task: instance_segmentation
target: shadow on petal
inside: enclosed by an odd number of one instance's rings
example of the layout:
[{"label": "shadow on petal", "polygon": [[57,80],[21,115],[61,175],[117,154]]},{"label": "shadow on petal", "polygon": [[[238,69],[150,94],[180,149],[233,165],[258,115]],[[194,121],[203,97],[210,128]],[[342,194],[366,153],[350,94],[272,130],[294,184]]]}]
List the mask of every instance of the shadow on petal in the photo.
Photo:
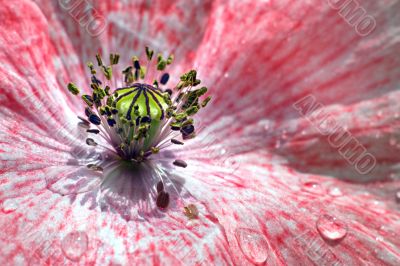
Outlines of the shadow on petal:
[{"label": "shadow on petal", "polygon": [[67,167],[63,167],[66,169],[59,175],[60,169],[55,169],[57,172],[57,174],[46,177],[46,188],[55,193],[59,194],[63,196],[88,192],[97,189],[100,185],[103,178],[103,174],[99,172],[88,169],[86,166],[82,166],[78,167],[74,166]]},{"label": "shadow on petal", "polygon": [[[180,200],[182,196],[183,188],[183,180],[179,180],[167,174],[166,166],[161,163],[150,161],[138,164],[134,164],[130,162],[120,161],[115,161],[109,165],[104,166],[104,179],[100,187],[98,204],[103,212],[118,213],[124,220],[146,220],[151,217],[163,217],[166,211],[176,210],[180,204]],[[170,203],[166,209],[157,208],[156,202],[158,194],[157,189],[157,184],[161,181],[164,185],[164,189],[170,196]]]},{"label": "shadow on petal", "polygon": [[[47,188],[53,192],[64,196],[68,196],[72,203],[79,199],[80,204],[87,206],[91,209],[99,208],[103,212],[118,214],[127,221],[132,220],[140,220],[144,221],[150,218],[162,218],[166,212],[173,210],[182,210],[182,204],[181,199],[188,195],[183,189],[184,180],[169,173],[167,164],[160,161],[148,161],[138,164],[125,161],[117,160],[106,155],[95,158],[105,157],[104,161],[89,160],[90,165],[96,165],[95,169],[88,167],[81,159],[71,160],[71,166],[66,166],[62,174],[55,175],[51,178],[46,178]],[[157,185],[160,181],[163,183],[164,191],[169,194],[169,204],[165,209],[157,207],[156,202],[158,194]]]}]

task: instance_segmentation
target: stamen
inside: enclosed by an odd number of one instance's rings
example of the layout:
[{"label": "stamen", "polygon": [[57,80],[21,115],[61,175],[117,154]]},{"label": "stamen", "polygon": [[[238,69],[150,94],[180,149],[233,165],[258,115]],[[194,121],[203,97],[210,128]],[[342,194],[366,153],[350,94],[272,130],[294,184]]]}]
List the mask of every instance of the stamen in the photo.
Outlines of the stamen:
[{"label": "stamen", "polygon": [[82,123],[86,124],[86,125],[90,126],[90,122],[86,120],[86,119],[79,116],[78,115],[78,119],[80,119]]},{"label": "stamen", "polygon": [[89,116],[89,120],[92,124],[96,125],[100,125],[101,124],[101,120],[99,116],[98,118],[98,116],[94,114],[90,114]]},{"label": "stamen", "polygon": [[82,98],[86,104],[90,107],[93,107],[93,98],[89,95],[83,95]]},{"label": "stamen", "polygon": [[190,219],[194,219],[198,218],[199,212],[197,208],[194,204],[190,204],[184,207],[184,212],[185,216],[186,216]]},{"label": "stamen", "polygon": [[94,74],[91,79],[92,83],[94,83],[98,85],[99,86],[103,83],[99,80],[97,78]]},{"label": "stamen", "polygon": [[74,95],[78,95],[80,92],[80,91],[75,84],[71,83],[69,83],[67,87],[70,92]]},{"label": "stamen", "polygon": [[174,165],[180,167],[185,168],[187,167],[187,163],[185,161],[181,160],[177,159],[179,160],[175,160],[173,163]]},{"label": "stamen", "polygon": [[184,142],[178,141],[180,140],[172,139],[171,138],[171,142],[174,144],[180,145],[184,145]]},{"label": "stamen", "polygon": [[154,54],[154,51],[150,49],[148,48],[150,47],[145,47],[146,53],[148,60],[149,61],[151,61]]},{"label": "stamen", "polygon": [[92,146],[97,146],[97,144],[93,139],[89,138],[87,138],[86,141],[87,145]]},{"label": "stamen", "polygon": [[88,164],[87,167],[88,168],[95,171],[103,171],[103,168],[100,166],[98,166],[94,164]]},{"label": "stamen", "polygon": [[[134,55],[131,60],[131,65],[120,70],[121,80],[116,80],[113,76],[114,66],[118,64],[120,59],[120,54],[109,54],[110,64],[106,65],[100,54],[95,55],[99,71],[96,70],[92,62],[86,63],[90,71],[90,76],[92,93],[80,96],[86,105],[85,112],[87,119],[82,119],[82,126],[87,128],[87,132],[102,137],[122,159],[138,163],[146,159],[173,144],[184,145],[182,141],[173,138],[180,136],[185,140],[196,137],[193,116],[210,101],[210,96],[201,102],[201,97],[207,93],[207,87],[195,89],[200,83],[195,70],[191,70],[181,76],[178,84],[172,89],[161,88],[169,82],[170,76],[166,69],[174,60],[173,54],[164,59],[163,54],[158,54],[155,62],[151,62],[155,52],[146,47],[147,65],[143,66],[138,57]],[[80,91],[74,83],[69,83],[67,87],[72,94],[78,95]],[[108,147],[97,143],[94,139],[89,138],[85,141],[90,145],[109,149]],[[173,163],[180,167],[188,167],[184,161],[177,160]],[[150,80],[154,81],[153,85],[144,83]],[[98,127],[90,130],[90,123]],[[102,74],[103,78],[97,78],[96,73]],[[153,74],[157,71],[162,73]]]},{"label": "stamen", "polygon": [[98,134],[101,132],[97,129],[88,129],[87,132],[89,133]]},{"label": "stamen", "polygon": [[164,73],[161,78],[160,81],[161,84],[163,85],[167,84],[168,80],[169,82],[170,75],[168,73]]},{"label": "stamen", "polygon": [[141,67],[140,64],[139,60],[135,55],[132,60],[133,60],[134,67],[136,70],[140,70]]},{"label": "stamen", "polygon": [[157,188],[156,186],[157,190],[157,193],[159,193],[163,191],[164,191],[164,186],[162,181],[159,181],[157,184]]},{"label": "stamen", "polygon": [[156,204],[158,208],[164,209],[168,207],[169,203],[169,194],[166,192],[162,191],[157,195]]}]

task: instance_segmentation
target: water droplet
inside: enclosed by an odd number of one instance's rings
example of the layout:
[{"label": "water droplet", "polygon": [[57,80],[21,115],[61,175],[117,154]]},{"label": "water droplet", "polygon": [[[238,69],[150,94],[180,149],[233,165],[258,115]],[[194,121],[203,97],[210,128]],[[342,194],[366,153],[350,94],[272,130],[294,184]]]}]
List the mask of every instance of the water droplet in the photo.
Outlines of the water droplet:
[{"label": "water droplet", "polygon": [[10,213],[15,211],[19,206],[17,202],[13,199],[8,199],[4,201],[2,205],[2,209],[4,213]]},{"label": "water droplet", "polygon": [[268,260],[269,252],[269,244],[265,237],[260,233],[254,230],[245,228],[239,228],[235,230],[235,235],[238,242],[240,248],[243,253],[248,259],[254,263],[259,264],[263,263]]},{"label": "water droplet", "polygon": [[334,241],[338,241],[342,239],[346,236],[347,232],[347,225],[342,221],[332,216],[325,214],[320,216],[316,224],[317,228],[317,229],[323,238],[329,240]]},{"label": "water droplet", "polygon": [[229,77],[229,73],[227,71],[224,75],[225,78],[228,78]]},{"label": "water droplet", "polygon": [[337,187],[332,187],[334,188],[329,189],[329,193],[331,196],[338,197],[343,195],[342,191]]},{"label": "water droplet", "polygon": [[322,194],[326,192],[324,190],[319,183],[310,181],[312,182],[307,182],[303,183],[303,187],[302,189],[307,192],[314,194]]},{"label": "water droplet", "polygon": [[62,241],[61,246],[63,253],[67,258],[73,261],[78,261],[81,256],[86,252],[88,245],[88,237],[86,233],[81,231],[74,231],[66,235]]}]

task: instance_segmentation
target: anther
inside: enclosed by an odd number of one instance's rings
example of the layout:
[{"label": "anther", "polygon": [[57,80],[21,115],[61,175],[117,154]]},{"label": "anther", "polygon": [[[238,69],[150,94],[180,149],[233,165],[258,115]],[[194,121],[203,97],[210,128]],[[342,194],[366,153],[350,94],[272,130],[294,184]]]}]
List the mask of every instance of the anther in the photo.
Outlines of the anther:
[{"label": "anther", "polygon": [[92,83],[94,83],[98,85],[101,85],[103,83],[98,79],[97,78],[94,74],[91,78]]},{"label": "anther", "polygon": [[100,125],[101,124],[101,120],[98,116],[94,114],[90,114],[89,116],[89,120],[92,124],[96,125]]},{"label": "anther", "polygon": [[83,122],[79,122],[78,125],[79,126],[86,129],[90,128],[90,125],[87,124]]},{"label": "anther", "polygon": [[154,51],[150,49],[148,48],[150,47],[146,47],[145,49],[146,51],[146,55],[148,60],[151,61],[154,54]]},{"label": "anther", "polygon": [[135,56],[132,58],[134,67],[136,70],[140,70],[140,64],[139,59]]},{"label": "anther", "polygon": [[181,133],[186,136],[187,136],[193,133],[195,129],[193,125],[188,125],[181,128]]},{"label": "anther", "polygon": [[87,167],[88,168],[95,171],[103,171],[103,168],[100,166],[98,166],[94,164],[88,164]]},{"label": "anther", "polygon": [[197,208],[194,204],[190,204],[184,207],[184,212],[185,216],[186,216],[190,219],[194,219],[198,218],[199,212]]},{"label": "anther", "polygon": [[80,119],[82,123],[83,123],[89,126],[90,124],[90,122],[84,118],[83,118],[79,116],[78,115],[78,119]]},{"label": "anther", "polygon": [[177,159],[179,160],[175,160],[173,163],[174,165],[180,167],[185,168],[187,167],[187,163],[185,161],[181,160]]},{"label": "anther", "polygon": [[116,124],[116,121],[111,117],[112,118],[108,118],[107,121],[109,126],[112,127]]},{"label": "anther", "polygon": [[99,134],[101,132],[97,129],[89,129],[87,130],[86,131],[86,132],[95,134]]},{"label": "anther", "polygon": [[173,92],[171,89],[166,89],[165,92],[167,93],[171,96]]},{"label": "anther", "polygon": [[169,194],[167,192],[161,191],[158,195],[156,200],[156,204],[158,208],[164,209],[168,207],[169,203]]},{"label": "anther", "polygon": [[174,144],[180,145],[184,145],[184,142],[178,141],[180,140],[172,139],[171,138],[171,142]]},{"label": "anther", "polygon": [[103,64],[101,56],[98,54],[96,54],[96,59],[99,67],[102,66],[103,66]]},{"label": "anther", "polygon": [[68,90],[74,95],[78,95],[80,91],[76,85],[72,83],[69,83],[67,86]]},{"label": "anther", "polygon": [[145,116],[140,119],[140,123],[150,123],[151,122],[151,118],[149,116]]},{"label": "anther", "polygon": [[89,138],[86,139],[86,144],[90,146],[97,146],[97,144],[93,139]]},{"label": "anther", "polygon": [[164,186],[162,181],[160,181],[157,183],[156,190],[157,188],[157,193],[159,193],[163,191],[164,191]]},{"label": "anther", "polygon": [[89,95],[82,95],[82,98],[85,103],[90,107],[94,106],[93,105],[93,98]]},{"label": "anther", "polygon": [[164,73],[161,78],[160,81],[161,84],[163,85],[167,84],[168,80],[169,82],[170,75],[168,73]]},{"label": "anther", "polygon": [[86,107],[85,110],[85,114],[88,118],[92,113],[93,115],[93,111],[88,107]]},{"label": "anther", "polygon": [[201,104],[201,105],[203,108],[207,106],[207,105],[210,101],[211,100],[211,96],[209,96],[204,100],[203,101]]}]

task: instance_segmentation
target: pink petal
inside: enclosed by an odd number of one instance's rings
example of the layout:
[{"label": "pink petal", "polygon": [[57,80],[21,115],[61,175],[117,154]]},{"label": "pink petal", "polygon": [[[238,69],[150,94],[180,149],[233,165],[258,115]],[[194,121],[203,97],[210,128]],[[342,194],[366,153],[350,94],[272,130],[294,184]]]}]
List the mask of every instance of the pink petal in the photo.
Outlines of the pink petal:
[{"label": "pink petal", "polygon": [[[100,51],[106,56],[111,52],[121,53],[124,64],[134,55],[141,55],[145,46],[147,45],[159,52],[172,53],[176,55],[178,65],[192,67],[186,64],[191,61],[204,34],[212,5],[212,1],[200,1],[192,4],[182,0],[176,1],[164,1],[160,0],[149,2],[145,0],[135,1],[135,3],[128,2],[102,1],[94,2],[92,6],[87,2],[79,2],[69,1],[53,2],[38,0],[37,4],[50,23],[50,31],[52,38],[64,60],[71,64],[72,59],[69,55],[72,48],[83,62],[92,61],[96,53]],[[95,21],[99,21],[99,27],[90,27]]]},{"label": "pink petal", "polygon": [[[382,55],[395,51],[395,41],[391,39],[389,22],[384,21],[388,12],[377,3],[362,2],[370,12],[375,12],[385,30],[381,39],[371,36],[369,43],[353,34],[333,11],[321,3],[310,5],[269,2],[264,9],[245,2],[240,4],[216,4],[212,14],[229,21],[229,26],[221,27],[221,20],[212,20],[200,53],[204,55],[214,47],[222,48],[224,43],[233,40],[227,29],[240,30],[247,45],[248,72],[242,72],[240,60],[232,61],[236,46],[228,45],[220,60],[202,62],[201,71],[221,93],[208,120],[213,122],[208,130],[214,129],[216,134],[210,136],[212,140],[221,139],[221,143],[208,144],[209,150],[200,145],[207,142],[206,136],[191,145],[199,149],[187,149],[189,167],[183,171],[169,169],[171,177],[185,179],[186,201],[197,203],[201,214],[198,220],[190,222],[173,206],[170,211],[156,216],[148,215],[145,222],[127,222],[123,214],[114,209],[102,209],[86,194],[79,194],[74,198],[61,196],[45,189],[45,180],[59,180],[60,174],[48,165],[64,165],[74,159],[71,144],[65,145],[65,139],[77,139],[77,129],[68,129],[61,137],[43,126],[42,120],[17,103],[19,91],[2,90],[11,102],[0,114],[7,117],[0,126],[2,135],[1,150],[5,161],[0,180],[0,196],[3,215],[0,224],[5,230],[0,234],[2,262],[18,264],[60,264],[79,259],[82,264],[122,264],[133,261],[143,264],[176,264],[199,263],[225,265],[255,263],[282,264],[353,264],[396,265],[400,260],[400,244],[397,238],[399,215],[394,196],[399,184],[397,180],[365,185],[351,184],[325,176],[331,173],[331,166],[338,166],[317,154],[297,153],[293,150],[297,135],[289,133],[288,147],[281,152],[263,148],[281,137],[278,133],[269,137],[260,118],[268,118],[280,128],[291,126],[306,127],[305,121],[295,119],[282,122],[282,118],[297,118],[300,114],[290,105],[311,91],[323,104],[338,103],[350,104],[356,114],[364,114],[366,104],[368,113],[377,109],[380,101],[388,105],[389,99],[375,99],[379,92],[389,93],[398,81],[398,73],[395,67],[388,69],[393,62]],[[35,27],[33,35],[44,30],[43,16],[29,17],[11,25],[22,32],[31,24]],[[8,13],[11,21],[25,10],[36,10],[30,3],[20,2],[24,5],[13,6],[15,14],[7,7],[0,7],[0,13]],[[29,88],[23,79],[9,77],[11,72],[6,72],[7,79],[1,83],[1,88]],[[55,93],[48,88],[53,82],[31,80],[38,94],[48,96]],[[381,42],[388,44],[373,58],[366,56],[367,44],[377,45]],[[367,137],[373,128],[379,125],[379,119],[373,119],[371,129],[355,114],[351,119],[367,130],[363,134]],[[304,63],[309,56],[315,54],[318,63],[326,62],[325,72],[316,72],[311,62]],[[338,40],[343,50],[333,50],[336,33],[323,39],[332,26],[344,37]],[[103,189],[109,205],[119,200],[114,191]],[[341,73],[348,72],[354,74],[341,79],[329,73],[336,69]],[[343,57],[348,54],[354,55],[354,62],[341,66]],[[229,59],[230,72],[226,81],[220,81],[227,65],[225,59]],[[234,17],[242,14],[250,20],[236,24]],[[328,241],[329,231],[341,236],[332,243]],[[58,119],[49,121],[50,129],[62,126]],[[249,30],[254,25],[266,30],[265,34]],[[71,243],[71,237],[77,250],[73,251],[64,243]],[[261,48],[263,56],[248,55]],[[266,96],[274,99],[273,104],[265,105]],[[2,32],[10,32],[10,26],[6,22]],[[321,165],[327,163],[327,167],[310,164],[315,159]],[[6,51],[17,52],[16,47],[10,45]],[[388,127],[393,120],[383,120],[384,127]],[[19,68],[17,62],[9,62],[10,67]],[[273,78],[267,82],[264,78],[267,72]],[[292,42],[285,40],[290,32],[293,37]],[[351,88],[356,94],[345,98]],[[21,51],[35,51],[36,45]],[[341,107],[334,110],[339,113],[347,108]],[[328,53],[316,53],[319,47]],[[308,163],[302,168],[299,159]],[[218,33],[225,28],[224,38]],[[384,152],[379,150],[378,157],[384,156]],[[315,26],[322,27],[321,32],[315,30]],[[338,54],[337,61],[329,57]],[[125,182],[118,182],[119,190]],[[267,40],[271,45],[263,48]],[[28,101],[28,108],[35,105]],[[310,38],[305,34],[313,34],[314,38]],[[68,107],[61,107],[64,113]],[[270,89],[262,90],[267,85]]]},{"label": "pink petal", "polygon": [[212,102],[215,112],[211,117],[209,112],[207,118],[212,121],[225,114],[235,114],[244,123],[256,122],[262,117],[277,121],[299,116],[292,106],[295,102],[311,93],[323,104],[350,104],[395,90],[399,86],[400,72],[398,57],[392,56],[400,52],[399,42],[396,33],[400,18],[393,13],[400,3],[396,1],[358,1],[368,14],[376,19],[377,29],[367,36],[361,36],[338,14],[338,10],[332,9],[327,1],[312,1],[302,2],[287,0],[283,1],[220,1],[214,6],[205,36],[197,53],[196,65],[199,67],[200,77],[205,77],[206,84],[218,93],[218,98]]}]

